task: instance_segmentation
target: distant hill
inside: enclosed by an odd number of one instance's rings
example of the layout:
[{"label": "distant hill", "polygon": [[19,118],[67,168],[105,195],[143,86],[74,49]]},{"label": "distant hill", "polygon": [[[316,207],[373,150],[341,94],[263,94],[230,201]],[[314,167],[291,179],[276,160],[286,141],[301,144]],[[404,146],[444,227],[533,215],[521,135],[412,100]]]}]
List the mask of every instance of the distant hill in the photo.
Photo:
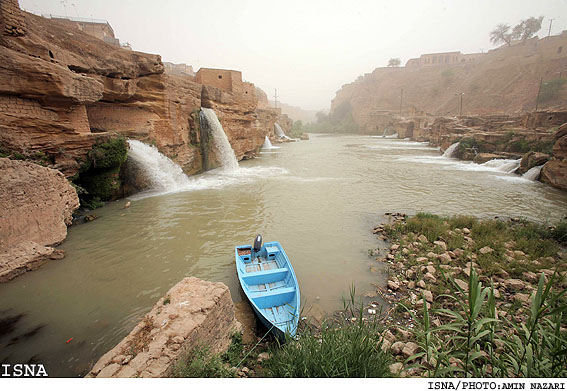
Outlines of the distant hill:
[{"label": "distant hill", "polygon": [[[316,116],[317,110],[305,110],[300,107],[294,106],[289,105],[278,101],[278,107],[282,109],[282,113],[286,114],[295,121],[300,120],[304,123],[316,122]],[[274,107],[274,101],[269,101],[271,107]]]},{"label": "distant hill", "polygon": [[[396,67],[378,68],[341,88],[332,102],[331,113],[350,113],[362,132],[373,130],[377,118],[387,112],[399,112],[401,102],[404,113],[416,110],[439,115],[459,115],[460,96],[463,92],[463,114],[520,113],[534,110],[541,77],[544,83],[541,90],[539,108],[567,109],[567,30],[561,34],[540,39],[535,38],[510,46],[504,46],[482,54],[474,54],[474,58],[464,61],[455,54],[461,52],[438,53],[420,57],[421,61],[408,61],[407,67]],[[423,60],[436,57],[435,62]]]}]

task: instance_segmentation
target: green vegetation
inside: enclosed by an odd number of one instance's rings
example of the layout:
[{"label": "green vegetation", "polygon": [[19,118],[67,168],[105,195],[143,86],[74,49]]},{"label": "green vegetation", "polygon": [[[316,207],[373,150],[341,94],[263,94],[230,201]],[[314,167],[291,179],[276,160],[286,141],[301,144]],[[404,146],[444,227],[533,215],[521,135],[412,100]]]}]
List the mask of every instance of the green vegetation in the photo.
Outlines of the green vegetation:
[{"label": "green vegetation", "polygon": [[392,361],[391,355],[382,351],[382,324],[376,320],[367,322],[363,318],[363,309],[361,304],[359,311],[353,311],[354,305],[354,287],[351,293],[351,301],[342,314],[350,312],[351,319],[337,322],[328,321],[323,323],[320,332],[309,328],[301,332],[295,340],[288,340],[285,345],[276,344],[272,346],[270,358],[266,363],[266,375],[274,377],[312,378],[355,377],[392,377],[389,367]]},{"label": "green vegetation", "polygon": [[206,349],[198,347],[189,354],[174,367],[173,373],[173,377],[198,378],[219,378],[234,377],[235,373],[225,365],[219,355],[211,355]]},{"label": "green vegetation", "polygon": [[236,372],[233,368],[245,361],[243,358],[244,354],[244,347],[242,343],[242,333],[235,332],[232,336],[232,340],[231,344],[226,352],[221,354],[212,354],[205,348],[198,346],[183,359],[178,362],[173,371],[173,377],[210,378],[216,378],[235,377]]},{"label": "green vegetation", "polygon": [[114,198],[121,187],[120,172],[121,166],[126,162],[128,147],[124,136],[118,136],[101,143],[95,144],[89,152],[87,158],[82,164],[78,175],[72,179],[74,184],[80,188],[82,192],[78,192],[82,206],[91,209],[95,209],[104,205],[104,201],[110,200]]},{"label": "green vegetation", "polygon": [[304,132],[304,126],[301,120],[296,120],[293,124],[288,136],[292,138],[299,138]]},{"label": "green vegetation", "polygon": [[359,127],[354,120],[352,116],[352,108],[349,101],[342,103],[338,106],[328,115],[322,112],[317,113],[317,122],[315,123],[306,124],[302,127],[303,132],[316,133],[356,133],[359,131]]},{"label": "green vegetation", "polygon": [[[426,213],[419,213],[402,223],[386,227],[386,232],[404,245],[412,241],[419,235],[424,235],[430,244],[423,244],[420,257],[430,251],[439,252],[432,243],[440,240],[446,242],[448,250],[463,249],[463,253],[455,261],[463,265],[471,259],[473,254],[481,268],[487,276],[496,276],[505,271],[515,277],[522,277],[522,273],[527,271],[534,272],[541,268],[550,268],[556,266],[553,258],[560,249],[560,243],[565,243],[567,232],[567,222],[562,222],[553,229],[531,222],[520,220],[513,223],[508,223],[498,220],[481,220],[468,216],[443,217]],[[464,235],[455,232],[455,228],[460,229],[466,228],[470,230],[470,242],[466,242]],[[518,260],[513,255],[512,246],[516,252],[520,251],[525,254],[524,260]],[[485,253],[479,251],[486,246],[492,250]]]},{"label": "green vegetation", "polygon": [[508,148],[509,152],[526,153],[532,151],[545,153],[551,155],[553,146],[553,141],[543,142],[545,141],[527,140],[524,138],[520,138],[509,143]]},{"label": "green vegetation", "polygon": [[[454,295],[446,294],[445,298],[454,302],[453,309],[443,308],[430,310],[424,305],[421,317],[415,317],[418,325],[417,337],[421,350],[407,361],[423,358],[421,362],[412,366],[423,369],[428,377],[458,376],[463,377],[565,377],[567,373],[567,333],[560,328],[567,318],[566,291],[553,292],[554,276],[546,283],[544,273],[540,276],[537,290],[532,297],[526,321],[522,323],[500,318],[493,286],[484,287],[475,270],[471,267],[468,283],[469,290],[465,291],[451,280],[456,290]],[[436,327],[431,324],[431,315],[437,315],[448,321]]]},{"label": "green vegetation", "polygon": [[444,217],[426,213],[420,213],[412,217],[400,219],[382,229],[399,246],[389,252],[396,255],[390,267],[399,284],[402,279],[411,279],[411,284],[422,283],[421,288],[401,288],[395,298],[397,314],[387,327],[399,328],[398,324],[408,322],[413,326],[404,328],[411,335],[410,340],[420,346],[411,357],[396,356],[397,361],[403,360],[405,374],[434,377],[564,377],[567,373],[567,282],[565,276],[567,265],[560,244],[567,241],[567,219],[552,227],[516,219],[508,221],[482,220],[468,216]]}]

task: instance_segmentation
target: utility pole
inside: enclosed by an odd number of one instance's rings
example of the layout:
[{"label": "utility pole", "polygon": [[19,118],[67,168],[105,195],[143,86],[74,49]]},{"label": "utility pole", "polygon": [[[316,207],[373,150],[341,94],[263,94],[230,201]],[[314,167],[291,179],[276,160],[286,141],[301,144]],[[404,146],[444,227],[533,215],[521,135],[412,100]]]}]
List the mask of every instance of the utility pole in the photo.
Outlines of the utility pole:
[{"label": "utility pole", "polygon": [[68,18],[68,15],[66,9],[66,5],[67,1],[65,0],[63,0],[59,2],[63,5],[61,6],[63,6],[66,18]]},{"label": "utility pole", "polygon": [[277,89],[275,89],[275,93],[274,97],[275,101],[275,107],[277,110],[277,97],[278,99],[277,93]]},{"label": "utility pole", "polygon": [[400,103],[400,119],[402,116],[402,112],[403,96],[403,92],[404,92],[403,88],[401,88]]},{"label": "utility pole", "polygon": [[462,92],[458,93],[454,95],[460,95],[460,102],[459,115],[459,119],[462,118],[462,113],[463,97],[464,93]]},{"label": "utility pole", "polygon": [[538,110],[540,95],[542,85],[543,81],[543,76],[540,80],[540,82],[537,96],[536,103],[535,111],[537,112]]},{"label": "utility pole", "polygon": [[550,23],[548,33],[548,37],[550,36],[552,25],[552,23],[554,19],[552,18],[550,18]]}]

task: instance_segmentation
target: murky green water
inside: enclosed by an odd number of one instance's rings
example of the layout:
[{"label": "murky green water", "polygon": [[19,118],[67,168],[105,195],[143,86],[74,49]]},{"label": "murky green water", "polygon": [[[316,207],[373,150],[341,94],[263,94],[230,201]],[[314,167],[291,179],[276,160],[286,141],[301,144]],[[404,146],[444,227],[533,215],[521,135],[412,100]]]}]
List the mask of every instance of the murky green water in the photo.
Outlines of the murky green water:
[{"label": "murky green water", "polygon": [[[0,318],[22,314],[13,331],[0,336],[0,361],[13,363],[31,360],[45,364],[50,376],[77,376],[84,372],[103,354],[128,333],[139,320],[171,286],[188,275],[228,284],[235,302],[241,300],[233,257],[233,246],[251,242],[256,233],[263,233],[265,241],[280,240],[290,257],[298,277],[305,308],[312,312],[331,311],[342,308],[341,298],[354,283],[360,293],[368,290],[372,283],[383,283],[383,274],[369,272],[369,266],[378,264],[367,256],[367,250],[379,244],[370,231],[388,211],[418,212],[427,211],[443,214],[463,213],[481,216],[522,216],[539,221],[554,221],[567,211],[567,194],[545,185],[477,165],[440,158],[438,151],[422,144],[399,140],[357,136],[315,136],[309,141],[286,144],[251,161],[241,162],[244,172],[230,177],[213,174],[205,175],[196,190],[134,200],[130,209],[122,209],[125,201],[116,202],[96,211],[100,218],[90,223],[72,227],[62,248],[68,253],[66,257],[0,286]],[[32,335],[22,335],[39,326],[43,326]]]}]

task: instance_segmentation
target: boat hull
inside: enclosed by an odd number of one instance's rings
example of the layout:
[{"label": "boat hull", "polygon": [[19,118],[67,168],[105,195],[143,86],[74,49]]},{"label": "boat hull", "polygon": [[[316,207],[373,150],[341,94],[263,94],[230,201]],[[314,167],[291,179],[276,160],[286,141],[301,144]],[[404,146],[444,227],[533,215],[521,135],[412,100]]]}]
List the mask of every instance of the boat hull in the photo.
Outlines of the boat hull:
[{"label": "boat hull", "polygon": [[235,247],[236,266],[240,284],[258,319],[280,340],[285,340],[286,333],[292,337],[296,334],[299,315],[300,292],[294,270],[285,252],[279,242],[267,242],[258,252],[250,246],[239,246]]}]

